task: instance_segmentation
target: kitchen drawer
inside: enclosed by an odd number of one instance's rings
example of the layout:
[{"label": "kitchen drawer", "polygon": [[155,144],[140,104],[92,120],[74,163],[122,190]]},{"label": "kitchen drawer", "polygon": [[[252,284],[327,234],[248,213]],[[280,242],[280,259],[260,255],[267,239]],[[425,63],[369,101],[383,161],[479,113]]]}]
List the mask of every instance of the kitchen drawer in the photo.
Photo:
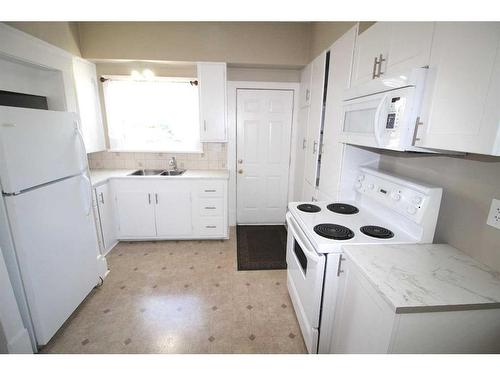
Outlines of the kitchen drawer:
[{"label": "kitchen drawer", "polygon": [[222,181],[204,181],[203,183],[199,185],[198,190],[198,195],[201,197],[223,197],[224,195],[224,182]]},{"label": "kitchen drawer", "polygon": [[209,237],[212,236],[219,237],[223,236],[224,232],[224,217],[204,217],[199,219],[199,235],[205,237],[205,236]]},{"label": "kitchen drawer", "polygon": [[223,199],[219,198],[203,198],[199,200],[199,216],[221,216],[224,211],[224,203]]}]

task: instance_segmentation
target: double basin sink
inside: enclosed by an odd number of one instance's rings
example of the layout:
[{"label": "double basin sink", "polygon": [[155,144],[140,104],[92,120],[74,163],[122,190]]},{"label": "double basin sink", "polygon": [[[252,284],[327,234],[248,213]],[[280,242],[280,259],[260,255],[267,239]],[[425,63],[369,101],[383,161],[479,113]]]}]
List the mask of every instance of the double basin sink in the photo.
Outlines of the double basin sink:
[{"label": "double basin sink", "polygon": [[140,170],[133,171],[135,172],[129,174],[129,176],[178,176],[183,174],[187,171],[182,169],[174,170],[152,169],[140,169]]}]

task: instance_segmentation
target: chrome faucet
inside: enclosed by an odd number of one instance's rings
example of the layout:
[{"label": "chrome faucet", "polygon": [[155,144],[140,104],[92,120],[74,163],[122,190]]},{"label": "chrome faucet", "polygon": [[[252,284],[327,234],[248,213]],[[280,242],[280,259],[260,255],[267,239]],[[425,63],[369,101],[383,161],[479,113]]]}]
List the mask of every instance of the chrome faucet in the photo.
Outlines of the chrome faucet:
[{"label": "chrome faucet", "polygon": [[175,157],[171,157],[171,159],[169,161],[169,165],[172,169],[172,170],[176,171],[178,170],[176,158]]}]

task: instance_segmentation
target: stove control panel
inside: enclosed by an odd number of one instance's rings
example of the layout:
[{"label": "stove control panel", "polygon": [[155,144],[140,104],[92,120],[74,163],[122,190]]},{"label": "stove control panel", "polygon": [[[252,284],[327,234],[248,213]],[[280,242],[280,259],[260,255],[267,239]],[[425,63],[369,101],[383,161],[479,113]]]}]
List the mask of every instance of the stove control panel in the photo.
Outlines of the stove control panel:
[{"label": "stove control panel", "polygon": [[410,187],[370,174],[360,173],[357,177],[355,184],[355,188],[358,193],[370,198],[407,217],[416,222],[420,222],[427,204],[428,198],[424,193]]}]

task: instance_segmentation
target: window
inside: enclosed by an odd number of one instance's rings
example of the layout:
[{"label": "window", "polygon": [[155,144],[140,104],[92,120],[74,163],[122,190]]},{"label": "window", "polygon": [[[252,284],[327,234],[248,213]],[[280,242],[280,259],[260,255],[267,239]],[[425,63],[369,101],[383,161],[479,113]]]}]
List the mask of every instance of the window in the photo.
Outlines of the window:
[{"label": "window", "polygon": [[104,94],[110,145],[111,151],[172,152],[202,152],[202,147],[200,142],[199,121],[198,87],[190,84],[190,78],[157,78],[141,81],[133,80],[129,77],[111,78],[104,82]]}]

